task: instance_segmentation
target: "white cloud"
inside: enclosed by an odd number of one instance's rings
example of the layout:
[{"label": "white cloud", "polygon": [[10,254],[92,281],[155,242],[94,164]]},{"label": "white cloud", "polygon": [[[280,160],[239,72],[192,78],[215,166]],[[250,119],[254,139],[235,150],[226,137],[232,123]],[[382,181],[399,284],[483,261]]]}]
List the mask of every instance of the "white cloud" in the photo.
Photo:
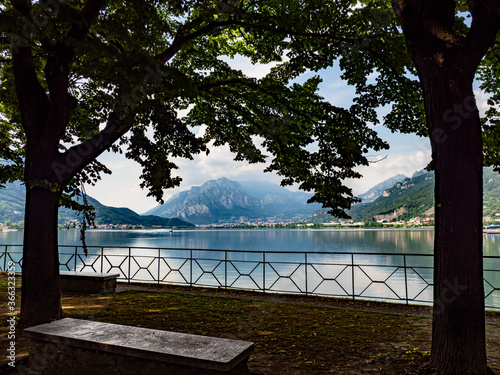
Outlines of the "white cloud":
[{"label": "white cloud", "polygon": [[86,193],[105,205],[116,207],[127,207],[139,213],[142,213],[157,205],[155,199],[147,196],[147,191],[140,188],[140,183],[141,167],[133,161],[126,159],[124,155],[107,152],[102,155],[98,160],[102,162],[112,171],[112,175],[103,175],[101,180],[94,186],[86,186]]},{"label": "white cloud", "polygon": [[185,190],[195,186],[199,186],[207,181],[225,177],[231,180],[239,181],[250,180],[264,180],[275,183],[279,183],[282,179],[274,173],[263,173],[268,163],[259,163],[253,164],[243,161],[234,161],[235,155],[229,150],[229,146],[225,145],[217,147],[211,147],[209,155],[203,154],[195,156],[194,160],[178,159],[175,161],[179,168],[176,172],[176,175],[180,176],[183,180],[180,187],[169,191],[165,191],[165,195],[169,197],[179,191]]},{"label": "white cloud", "polygon": [[[234,69],[240,70],[245,74],[251,77],[255,78],[260,79],[267,75],[273,67],[277,66],[280,62],[275,62],[267,64],[252,64],[251,59],[247,57],[239,55],[237,55],[233,58],[223,57],[220,59],[226,62]],[[285,56],[282,61],[286,61]]]},{"label": "white cloud", "polygon": [[476,98],[476,104],[478,108],[479,112],[481,116],[484,116],[486,111],[489,109],[489,104],[488,106],[487,101],[489,97],[490,96],[483,91],[478,90],[474,90],[475,100]]},{"label": "white cloud", "polygon": [[[414,172],[424,169],[431,160],[431,155],[430,146],[427,149],[423,148],[413,152],[405,154],[388,154],[385,159],[378,158],[380,161],[372,163],[368,166],[358,167],[357,171],[361,173],[363,177],[358,180],[352,180],[346,181],[346,184],[353,189],[353,194],[358,195],[364,193],[377,184],[394,176],[399,174],[403,174],[410,178]],[[371,160],[377,160],[376,158]]]},{"label": "white cloud", "polygon": [[[194,156],[194,160],[178,159],[174,162],[180,167],[174,173],[183,179],[180,187],[164,191],[165,201],[177,192],[201,185],[207,181],[224,177],[237,181],[252,180],[263,180],[279,184],[282,178],[274,173],[263,173],[267,164],[263,163],[256,164],[234,161],[234,155],[230,152],[229,147],[227,145],[218,147],[212,147],[209,155],[203,154]],[[125,156],[111,153],[106,153],[99,158],[114,172],[111,176],[104,175],[95,187],[86,187],[87,193],[105,205],[119,207],[127,207],[139,213],[143,213],[157,205],[155,199],[147,196],[147,191],[140,188],[140,181],[141,167],[136,163],[125,158]],[[430,148],[426,139],[406,136],[413,141],[408,153],[384,153],[368,158],[374,161],[382,158],[387,155],[385,159],[357,169],[363,175],[363,179],[346,181],[356,195],[363,193],[375,185],[389,178],[401,173],[410,176],[416,171],[424,168],[430,160]],[[295,190],[296,186],[289,189]],[[399,152],[402,148],[396,148]]]}]

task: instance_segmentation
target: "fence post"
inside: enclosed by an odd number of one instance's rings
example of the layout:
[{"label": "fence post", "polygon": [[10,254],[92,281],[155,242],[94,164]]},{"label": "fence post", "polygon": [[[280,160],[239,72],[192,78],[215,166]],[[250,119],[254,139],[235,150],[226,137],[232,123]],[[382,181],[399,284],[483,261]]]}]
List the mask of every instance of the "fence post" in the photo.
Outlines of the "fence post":
[{"label": "fence post", "polygon": [[103,248],[104,250],[104,247],[101,247],[101,268],[100,272],[103,273],[103,264],[104,252]]},{"label": "fence post", "polygon": [[160,258],[161,254],[161,250],[159,247],[158,252],[158,286],[160,283],[160,264],[161,260]]},{"label": "fence post", "polygon": [[308,267],[307,252],[304,253],[305,257],[305,293],[307,297],[308,295],[308,271],[307,273]]},{"label": "fence post", "polygon": [[194,285],[193,284],[193,251],[194,250],[190,249],[190,286]]},{"label": "fence post", "polygon": [[75,246],[75,256],[74,269],[76,272],[77,268],[77,264],[78,250],[78,246]]},{"label": "fence post", "polygon": [[229,251],[225,250],[225,277],[224,288],[227,289],[227,285],[228,285],[227,281],[228,277],[228,263],[228,252]]},{"label": "fence post", "polygon": [[265,280],[266,266],[266,261],[265,252],[262,252],[263,258],[263,286],[262,290],[264,294],[266,290],[266,283],[265,285],[266,279]]},{"label": "fence post", "polygon": [[354,301],[355,299],[355,277],[354,260],[354,255],[355,254],[351,253],[351,258],[352,276],[352,297]]},{"label": "fence post", "polygon": [[5,273],[7,270],[7,259],[8,245],[5,245],[4,259],[4,263],[3,270]]},{"label": "fence post", "polygon": [[408,287],[407,272],[406,255],[407,254],[403,254],[404,265],[405,283],[405,290],[406,302],[407,306],[409,304],[408,297]]},{"label": "fence post", "polygon": [[131,268],[131,247],[127,248],[129,249],[128,258],[128,283],[132,282],[131,281],[131,270],[130,272]]}]

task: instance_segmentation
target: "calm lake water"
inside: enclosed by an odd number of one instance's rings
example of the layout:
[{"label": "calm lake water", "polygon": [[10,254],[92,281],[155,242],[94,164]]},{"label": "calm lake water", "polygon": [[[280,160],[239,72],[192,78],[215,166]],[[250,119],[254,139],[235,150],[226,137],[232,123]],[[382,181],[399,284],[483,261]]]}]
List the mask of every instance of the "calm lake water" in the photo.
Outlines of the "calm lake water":
[{"label": "calm lake water", "polygon": [[[281,292],[309,293],[322,295],[351,296],[391,300],[408,299],[413,302],[432,302],[432,258],[434,231],[430,229],[403,229],[381,230],[346,229],[297,230],[285,229],[225,229],[197,230],[88,230],[87,235],[87,244],[99,248],[91,248],[87,257],[78,248],[78,256],[74,257],[74,248],[66,248],[68,255],[61,255],[61,262],[66,263],[68,268],[89,271],[118,272],[122,279],[130,278],[140,281],[166,282],[212,286],[230,287]],[[485,291],[489,296],[486,300],[487,306],[500,308],[500,258],[485,259]],[[484,235],[484,256],[500,256],[500,235]],[[81,245],[78,230],[59,231],[59,245]],[[0,244],[22,244],[22,232],[0,232]],[[159,250],[159,248],[184,249],[190,250]],[[385,253],[376,256],[370,253]]]},{"label": "calm lake water", "polygon": [[[171,231],[164,229],[160,230],[87,230],[87,244],[95,246],[155,247],[236,250],[269,251],[344,252],[366,253],[370,252],[432,254],[433,248],[434,233],[433,229],[400,229],[380,230],[346,229],[297,230],[289,229],[249,229],[177,230]],[[500,235],[484,234],[484,255],[500,256]],[[60,230],[59,235],[59,244],[64,245],[81,245],[79,230]],[[0,244],[21,244],[23,233],[19,232],[0,232]]]}]

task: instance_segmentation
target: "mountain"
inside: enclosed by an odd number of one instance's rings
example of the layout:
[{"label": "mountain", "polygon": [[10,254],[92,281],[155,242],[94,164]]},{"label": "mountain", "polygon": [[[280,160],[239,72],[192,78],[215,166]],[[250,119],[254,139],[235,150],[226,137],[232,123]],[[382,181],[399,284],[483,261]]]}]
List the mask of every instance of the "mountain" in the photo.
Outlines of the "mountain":
[{"label": "mountain", "polygon": [[[363,201],[352,206],[357,207],[361,204],[369,203],[373,202],[379,198],[388,189],[392,187],[397,183],[402,183],[405,179],[409,178],[403,174],[398,174],[378,184],[371,188],[366,192],[362,194],[357,196]],[[321,209],[316,212],[306,221],[314,223],[324,223],[331,222],[336,219],[328,213],[328,209]]]},{"label": "mountain", "polygon": [[483,168],[483,215],[488,221],[491,220],[500,219],[500,177],[499,173],[494,171],[493,168]]},{"label": "mountain", "polygon": [[12,183],[6,183],[4,189],[0,189],[0,222],[4,222],[8,220],[16,223],[24,219],[25,195],[25,187],[19,182]]},{"label": "mountain", "polygon": [[185,221],[175,218],[168,218],[151,215],[141,215],[127,208],[119,208],[106,206],[102,204],[94,198],[88,197],[88,201],[95,209],[96,214],[95,221],[96,224],[135,225],[142,225],[148,227],[152,226],[173,227],[194,227],[194,225]]},{"label": "mountain", "polygon": [[[174,218],[168,218],[149,215],[140,215],[127,208],[120,208],[105,206],[92,197],[88,197],[89,203],[93,205],[96,212],[96,216],[95,220],[96,224],[133,225],[172,227],[193,227],[193,225],[182,220]],[[0,222],[10,221],[17,222],[24,219],[25,195],[25,187],[18,181],[13,183],[7,183],[5,189],[0,189]],[[59,223],[62,224],[77,220],[80,220],[75,212],[62,206],[59,210]]]},{"label": "mountain", "polygon": [[[351,209],[347,212],[355,221],[408,220],[414,217],[424,215],[429,215],[433,213],[434,201],[434,172],[426,172],[425,171],[415,173],[412,178],[406,178],[385,189],[379,197],[372,201],[353,205]],[[310,222],[331,222],[337,219],[327,213],[328,209],[322,209],[313,214],[307,221]],[[400,179],[399,175],[394,177],[396,181]],[[368,191],[374,190],[378,185]]]},{"label": "mountain", "polygon": [[385,220],[389,221],[394,220],[408,220],[414,217],[419,216],[428,211],[434,207],[434,172],[428,172],[423,174],[418,174],[412,178],[407,178],[402,182],[398,182],[392,187],[385,190],[381,196],[371,203],[361,204],[352,207],[348,214],[356,221]]},{"label": "mountain", "polygon": [[[432,216],[434,211],[434,185],[435,181],[433,172],[418,171],[413,176],[395,184],[390,188],[384,190],[383,195],[371,202],[354,205],[348,213],[355,221],[388,220],[408,220],[417,216]],[[491,221],[500,220],[500,174],[496,172],[490,167],[483,168],[483,218],[487,221]],[[336,219],[327,213],[328,209],[323,209],[314,213],[307,221],[310,222],[330,222]]]},{"label": "mountain", "polygon": [[314,204],[306,204],[311,195],[301,192],[292,192],[278,185],[260,181],[248,181],[240,182],[232,181],[226,178],[208,181],[204,184],[176,194],[163,204],[151,209],[146,213],[161,216],[177,217],[195,224],[214,224],[263,221],[272,220],[291,221],[306,218],[321,206]]},{"label": "mountain", "polygon": [[365,193],[357,196],[362,199],[362,203],[369,203],[374,201],[383,194],[384,191],[392,187],[399,182],[403,182],[407,177],[403,174],[399,174],[376,185],[369,190]]}]

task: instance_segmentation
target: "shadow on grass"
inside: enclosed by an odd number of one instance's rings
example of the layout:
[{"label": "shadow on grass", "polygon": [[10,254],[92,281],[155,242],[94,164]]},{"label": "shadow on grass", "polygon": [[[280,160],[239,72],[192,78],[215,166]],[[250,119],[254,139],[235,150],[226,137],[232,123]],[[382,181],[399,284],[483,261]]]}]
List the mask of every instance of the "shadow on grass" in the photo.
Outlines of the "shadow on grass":
[{"label": "shadow on grass", "polygon": [[[301,298],[292,299],[279,296],[256,295],[244,292],[222,293],[215,290],[166,288],[159,292],[153,289],[137,291],[131,290],[111,295],[90,295],[64,294],[62,301],[64,315],[68,317],[196,334],[251,341],[255,342],[255,351],[248,364],[253,374],[319,374],[419,374],[418,369],[427,361],[430,348],[431,319],[427,313],[409,313],[410,309],[387,304],[353,303],[331,299]],[[0,324],[0,342],[5,346],[8,327],[3,320]],[[29,348],[29,342],[20,340],[17,355],[25,354]],[[2,302],[0,313],[6,310],[6,304]]]}]

